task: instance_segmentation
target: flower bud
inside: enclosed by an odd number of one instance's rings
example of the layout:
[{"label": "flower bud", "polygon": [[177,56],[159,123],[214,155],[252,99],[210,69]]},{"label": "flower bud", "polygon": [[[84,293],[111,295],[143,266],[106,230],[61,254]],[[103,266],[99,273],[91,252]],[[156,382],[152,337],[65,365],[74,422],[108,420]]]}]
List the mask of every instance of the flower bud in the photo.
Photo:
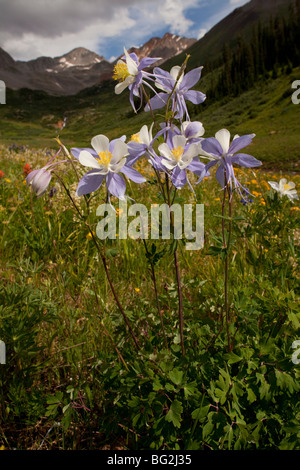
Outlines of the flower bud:
[{"label": "flower bud", "polygon": [[38,197],[45,193],[50,183],[52,177],[51,172],[46,170],[46,169],[41,168],[43,169],[35,170],[31,171],[27,177],[26,181],[28,185],[32,184],[32,188]]}]

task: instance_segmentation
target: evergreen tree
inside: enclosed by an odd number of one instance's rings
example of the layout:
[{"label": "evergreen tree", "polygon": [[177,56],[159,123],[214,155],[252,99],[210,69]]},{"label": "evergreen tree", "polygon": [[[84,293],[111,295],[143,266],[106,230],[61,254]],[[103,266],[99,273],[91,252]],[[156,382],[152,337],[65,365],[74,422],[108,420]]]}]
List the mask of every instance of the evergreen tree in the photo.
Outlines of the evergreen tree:
[{"label": "evergreen tree", "polygon": [[[288,17],[282,18],[278,15],[274,17],[270,16],[269,22],[262,25],[261,20],[253,26],[251,40],[246,42],[240,34],[235,43],[224,44],[221,56],[222,60],[220,76],[216,81],[212,78],[211,86],[214,96],[218,98],[232,94],[236,96],[252,87],[255,82],[261,77],[263,79],[271,77],[274,79],[278,77],[279,70],[287,74],[292,73],[292,67],[300,66],[300,0],[296,0],[290,4],[290,11]],[[220,63],[220,58],[213,64],[215,69]]]}]

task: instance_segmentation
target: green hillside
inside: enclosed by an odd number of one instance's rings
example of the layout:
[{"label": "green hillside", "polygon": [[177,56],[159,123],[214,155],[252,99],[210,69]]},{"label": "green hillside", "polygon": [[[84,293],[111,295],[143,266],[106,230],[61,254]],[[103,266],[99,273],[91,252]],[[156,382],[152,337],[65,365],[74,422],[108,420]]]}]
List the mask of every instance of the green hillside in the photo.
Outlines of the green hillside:
[{"label": "green hillside", "polygon": [[[67,124],[60,136],[67,146],[88,146],[92,136],[102,133],[114,138],[124,134],[128,136],[139,131],[142,125],[151,123],[151,115],[142,111],[135,115],[130,106],[127,92],[117,96],[111,83],[106,83],[102,87],[85,91],[74,97],[50,97],[44,93],[26,90],[8,91],[7,105],[0,107],[1,124],[0,137],[3,144],[29,145],[35,147],[54,147],[57,143],[53,140],[59,131],[53,126],[66,116]],[[295,68],[291,75],[282,74],[276,79],[261,80],[251,89],[237,97],[224,98],[197,106],[190,105],[191,119],[202,121],[206,131],[205,136],[211,136],[222,127],[226,127],[233,133],[255,133],[257,137],[253,146],[253,155],[263,160],[267,165],[282,169],[297,170],[300,159],[300,122],[299,117],[300,107],[292,103],[291,98],[293,91],[291,87],[292,82],[300,78],[300,68]],[[199,89],[206,93],[210,85],[210,74],[204,75],[199,84]]]},{"label": "green hillside", "polygon": [[212,28],[200,39],[184,52],[170,59],[167,63],[169,67],[183,63],[186,53],[191,54],[190,66],[195,67],[212,63],[219,63],[222,59],[222,54],[223,46],[227,43],[233,51],[236,47],[241,36],[248,42],[251,40],[254,28],[260,23],[261,26],[268,24],[271,18],[277,17],[284,21],[289,21],[290,17],[290,13],[292,5],[299,4],[298,0],[252,0],[243,6],[236,9]]},{"label": "green hillside", "polygon": [[[203,106],[203,111],[192,113],[192,119],[201,120],[206,130],[205,136],[210,136],[223,127],[227,128],[233,132],[241,135],[254,132],[256,136],[253,145],[252,154],[264,162],[264,167],[285,170],[300,171],[300,144],[299,140],[300,130],[300,105],[293,104],[291,100],[293,91],[290,85],[300,77],[300,66],[289,75],[283,74],[276,79],[269,78],[268,80],[259,82],[251,89],[234,98],[225,98],[210,105]],[[205,76],[202,83],[205,84]]]},{"label": "green hillside", "polygon": [[[300,79],[300,0],[295,0],[292,11],[290,0],[268,0],[264,2],[253,0],[244,6],[233,11],[187,51],[190,55],[187,65],[187,71],[206,62],[200,82],[195,86],[207,95],[206,101],[199,106],[189,105],[191,120],[202,120],[208,138],[221,128],[226,127],[234,134],[253,133],[257,136],[253,145],[253,155],[262,160],[267,167],[297,171],[300,158],[299,137],[300,133],[299,106],[292,103],[292,82]],[[7,104],[0,106],[0,143],[8,145],[29,145],[33,147],[53,147],[57,145],[54,139],[59,131],[56,123],[66,118],[68,123],[60,135],[66,146],[88,146],[92,137],[100,133],[115,138],[125,134],[128,138],[146,124],[151,125],[151,114],[141,111],[136,115],[129,104],[128,89],[119,96],[114,93],[115,82],[111,80],[81,92],[75,96],[50,96],[43,92],[24,89],[16,91],[7,90]],[[163,64],[164,69],[169,70],[175,64],[182,64],[187,54],[182,54]],[[209,53],[210,61],[206,60]]]}]

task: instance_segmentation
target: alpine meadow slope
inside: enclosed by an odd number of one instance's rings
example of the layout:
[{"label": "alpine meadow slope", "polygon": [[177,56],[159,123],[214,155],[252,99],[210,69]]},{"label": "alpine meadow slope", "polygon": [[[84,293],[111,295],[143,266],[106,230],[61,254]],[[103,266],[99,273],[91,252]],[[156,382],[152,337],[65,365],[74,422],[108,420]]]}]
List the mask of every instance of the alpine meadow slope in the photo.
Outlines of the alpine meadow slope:
[{"label": "alpine meadow slope", "polygon": [[[257,136],[253,151],[257,158],[263,157],[268,165],[279,169],[287,166],[291,170],[297,171],[300,157],[300,148],[298,136],[300,132],[299,107],[292,102],[292,84],[300,78],[300,58],[295,45],[299,43],[300,1],[280,0],[262,2],[252,0],[245,5],[235,10],[215,26],[202,38],[185,51],[160,65],[163,69],[168,70],[175,65],[180,65],[188,54],[187,70],[204,65],[202,76],[197,88],[208,96],[201,108],[188,105],[193,118],[201,120],[207,132],[212,133],[217,131],[222,122],[231,126],[237,134],[253,128]],[[123,94],[111,99],[116,81],[109,79],[96,86],[84,89],[74,96],[50,96],[45,92],[25,89],[17,90],[7,90],[7,104],[0,107],[0,117],[1,121],[0,138],[3,144],[29,145],[35,147],[55,147],[54,137],[60,132],[60,123],[66,118],[66,127],[61,131],[67,145],[87,145],[89,135],[101,132],[113,138],[120,132],[129,137],[137,127],[151,122],[150,112],[135,115]],[[162,42],[154,39],[150,47],[158,47]],[[294,39],[293,48],[289,43],[291,34]],[[102,61],[93,55],[90,60]],[[6,62],[10,64],[9,56],[5,55]],[[165,37],[170,42],[170,34]],[[211,56],[208,62],[207,53]]]}]

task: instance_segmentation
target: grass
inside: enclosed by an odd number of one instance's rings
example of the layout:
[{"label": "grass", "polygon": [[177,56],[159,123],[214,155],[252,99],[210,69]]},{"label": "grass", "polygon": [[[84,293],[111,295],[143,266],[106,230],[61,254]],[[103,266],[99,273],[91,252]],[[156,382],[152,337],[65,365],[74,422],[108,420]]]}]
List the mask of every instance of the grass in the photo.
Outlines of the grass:
[{"label": "grass", "polygon": [[[134,354],[132,343],[113,298],[98,255],[88,230],[82,226],[62,188],[57,185],[54,197],[32,198],[24,182],[23,168],[26,163],[39,168],[44,162],[45,151],[0,147],[0,167],[4,175],[0,180],[1,266],[1,284],[0,337],[6,342],[8,355],[7,366],[1,366],[1,415],[0,444],[6,449],[152,449],[155,441],[159,447],[175,449],[183,445],[189,448],[201,448],[205,441],[211,448],[221,448],[218,434],[209,440],[204,431],[212,418],[211,412],[199,420],[204,424],[197,426],[190,416],[197,409],[198,395],[195,379],[205,384],[207,371],[196,371],[198,360],[202,368],[211,363],[208,380],[216,381],[223,359],[219,364],[216,377],[212,378],[213,362],[224,349],[219,330],[222,301],[222,258],[209,255],[209,250],[220,233],[221,194],[214,180],[209,178],[196,188],[198,201],[205,204],[205,249],[193,252],[180,251],[180,264],[183,286],[186,333],[187,362],[181,362],[176,307],[177,295],[171,254],[163,256],[156,265],[159,293],[171,356],[161,346],[162,337],[159,318],[153,302],[154,296],[149,268],[141,241],[116,239],[106,243],[107,264],[127,314],[143,346],[141,356]],[[300,176],[259,170],[254,172],[239,171],[239,177],[256,196],[253,204],[245,207],[235,201],[234,206],[236,216],[242,217],[231,259],[233,274],[238,281],[232,294],[235,315],[242,324],[249,315],[254,315],[248,339],[250,351],[251,334],[258,339],[264,328],[263,317],[267,318],[267,326],[274,324],[276,342],[282,335],[288,343],[297,336],[297,310],[295,297],[297,290],[297,252],[299,245],[299,209],[297,205],[286,204],[281,215],[272,206],[267,181],[286,176],[299,186]],[[159,201],[156,188],[145,184],[140,188],[128,185],[128,194],[142,202]],[[170,427],[153,437],[153,416],[162,421],[161,406],[172,410],[164,423]],[[180,444],[185,427],[194,423],[196,429],[193,443]],[[162,404],[160,390],[164,380],[168,397],[175,396],[174,405]],[[91,203],[91,224],[96,227],[95,210],[104,194],[100,193]],[[179,385],[183,379],[179,366],[185,370],[188,364],[193,365],[188,373],[190,382],[182,386],[182,399]],[[290,433],[275,441],[274,447],[288,445],[299,447],[299,440],[289,445]],[[258,411],[266,398],[254,400],[252,394],[244,415],[254,406]],[[143,416],[139,410],[154,397],[157,389],[156,405]],[[294,374],[287,349],[284,367],[292,381]],[[255,441],[258,448],[269,448],[268,439],[260,435]],[[274,387],[273,405],[280,410],[280,388]],[[76,183],[67,173],[65,177],[74,198]],[[289,321],[277,326],[283,307],[289,316]],[[179,194],[186,202],[194,199],[187,188]],[[205,395],[203,406],[211,410],[214,400]],[[153,365],[160,363],[160,377],[151,375]],[[245,336],[237,340],[236,354],[241,355],[240,345],[247,341]],[[294,404],[294,384],[290,392],[281,392]],[[261,349],[265,362],[271,361],[273,343],[267,360],[266,349]],[[139,168],[150,180],[154,176],[141,164]],[[291,417],[281,415],[281,421],[291,427]],[[255,329],[256,315],[260,315],[261,331]],[[244,417],[251,428],[256,421],[254,417]],[[268,377],[258,364],[254,371]],[[213,348],[209,357],[204,351],[209,347]],[[263,222],[266,207],[269,220]],[[171,367],[173,382],[168,382]],[[230,372],[237,381],[232,364]],[[233,442],[241,440],[236,432]],[[250,446],[242,440],[242,449]],[[263,393],[254,387],[252,393]],[[287,231],[285,236],[281,235],[284,226]],[[160,251],[164,244],[157,242]],[[297,415],[297,403],[293,409]]]},{"label": "grass", "polygon": [[292,91],[291,84],[299,76],[300,72],[299,68],[294,70],[292,75],[282,75],[276,80],[269,80],[264,83],[259,83],[256,88],[252,89],[233,99],[225,99],[221,105],[217,102],[209,106],[200,113],[194,115],[192,119],[199,119],[205,124],[206,134],[211,135],[223,127],[230,129],[235,133],[242,135],[254,132],[256,134],[251,151],[254,156],[264,162],[264,166],[271,169],[299,171],[300,152],[298,135],[300,131],[297,117],[299,113],[298,107],[291,102]]},{"label": "grass", "polygon": [[[205,211],[205,242],[203,250],[187,251],[183,242],[177,244],[183,296],[185,356],[181,352],[177,289],[173,258],[175,244],[171,241],[148,241],[148,259],[142,240],[107,240],[97,251],[92,236],[98,222],[95,209],[107,197],[103,189],[89,199],[89,212],[85,212],[84,222],[78,216],[60,183],[53,178],[50,192],[37,199],[26,185],[26,164],[40,169],[55,152],[55,123],[66,115],[69,121],[60,136],[66,146],[88,146],[92,136],[102,132],[112,138],[133,134],[150,121],[150,116],[143,114],[136,116],[130,111],[126,94],[112,98],[112,87],[107,83],[99,90],[88,90],[74,98],[52,98],[25,90],[8,93],[8,105],[1,107],[0,186],[0,337],[7,345],[7,364],[0,367],[0,449],[177,450],[300,449],[299,420],[299,366],[291,360],[294,341],[299,340],[300,322],[298,304],[300,227],[299,206],[271,191],[268,182],[285,177],[300,187],[297,106],[291,104],[290,84],[300,72],[296,68],[292,75],[271,80],[240,96],[191,109],[191,118],[203,121],[207,136],[226,126],[234,134],[256,133],[250,152],[264,163],[260,169],[236,169],[237,175],[254,196],[254,202],[244,206],[234,197],[232,218],[222,217],[222,193],[213,176],[194,186],[198,203],[203,203]],[[163,203],[153,171],[142,159],[136,166],[148,182],[138,186],[127,181],[127,195],[148,206]],[[116,303],[101,261],[103,254],[111,278],[141,348],[136,349]],[[59,172],[81,212],[86,211],[85,200],[76,196],[77,180],[66,162]],[[229,332],[224,325],[224,262],[229,262]],[[194,195],[185,187],[174,202],[195,204]],[[161,317],[157,311],[150,259],[154,263]],[[203,76],[203,91],[210,81]],[[232,243],[227,246],[229,229]],[[85,170],[78,165],[80,176]],[[228,332],[233,347],[227,341]]]},{"label": "grass", "polygon": [[[28,90],[8,91],[7,105],[0,107],[1,131],[0,137],[3,144],[29,145],[37,148],[46,147],[55,148],[54,138],[58,131],[55,126],[59,120],[67,116],[67,125],[62,134],[65,144],[69,146],[89,146],[91,137],[102,132],[110,138],[115,138],[124,135],[130,136],[135,133],[145,124],[150,125],[152,117],[146,113],[133,114],[126,93],[114,97],[112,82],[106,82],[102,86],[85,91],[74,97],[50,97],[41,92],[32,92]],[[223,127],[228,128],[234,134],[256,133],[252,151],[254,156],[264,162],[265,167],[280,170],[298,171],[300,154],[299,140],[300,128],[298,116],[299,112],[298,106],[292,103],[291,98],[293,91],[290,84],[300,76],[300,68],[295,68],[291,75],[282,74],[277,78],[259,82],[256,87],[237,97],[231,97],[212,103],[206,103],[198,107],[190,106],[191,118],[202,121],[206,130],[205,137],[210,136]],[[210,74],[203,77],[198,88],[207,94],[210,84]]]}]

